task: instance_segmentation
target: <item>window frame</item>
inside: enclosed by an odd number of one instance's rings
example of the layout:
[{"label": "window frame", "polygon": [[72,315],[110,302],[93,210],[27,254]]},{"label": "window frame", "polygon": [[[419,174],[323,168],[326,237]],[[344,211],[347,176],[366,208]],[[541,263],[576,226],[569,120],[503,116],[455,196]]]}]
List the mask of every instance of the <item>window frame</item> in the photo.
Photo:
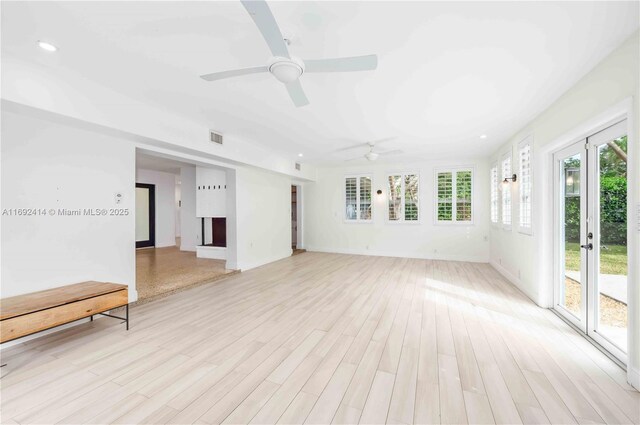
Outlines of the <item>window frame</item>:
[{"label": "window frame", "polygon": [[[532,134],[521,141],[518,145],[517,155],[518,163],[518,178],[519,182],[518,189],[518,232],[527,235],[533,235],[534,219],[534,192],[533,188],[534,178],[534,159],[533,138]],[[529,147],[529,194],[530,216],[530,222],[528,227],[523,227],[521,222],[522,194],[522,177],[523,175],[521,166],[520,153],[523,148],[528,145]]]},{"label": "window frame", "polygon": [[[342,207],[343,211],[342,215],[344,223],[350,223],[371,224],[374,220],[374,181],[372,173],[360,173],[358,174],[347,174],[343,176],[342,197]],[[362,177],[369,178],[371,182],[371,219],[360,219],[360,180]],[[356,219],[348,219],[346,211],[346,180],[349,178],[356,178]]]},{"label": "window frame", "polygon": [[[499,170],[500,171],[498,160],[491,164],[489,169],[490,175],[490,221],[491,225],[497,227],[501,225],[501,190],[500,183],[501,182]],[[496,221],[493,221],[492,213],[493,203],[492,195],[495,189],[496,207]],[[496,172],[495,186],[493,180],[493,175],[492,175],[494,168]]]},{"label": "window frame", "polygon": [[509,231],[513,229],[513,187],[512,189],[513,182],[511,181],[506,186],[510,196],[510,203],[509,207],[510,213],[510,221],[508,225],[504,221],[504,196],[505,190],[503,181],[505,177],[504,172],[504,161],[509,159],[510,165],[510,173],[507,177],[512,177],[513,173],[513,149],[509,147],[509,150],[501,155],[499,168],[500,174],[499,182],[500,188],[500,219],[499,223],[502,228]]},{"label": "window frame", "polygon": [[[401,171],[397,172],[390,172],[386,173],[385,186],[386,186],[385,215],[385,222],[391,224],[421,224],[423,215],[422,208],[422,184],[420,172],[416,171]],[[418,183],[418,220],[405,220],[405,175],[416,175]],[[400,176],[401,180],[401,218],[398,220],[391,220],[389,217],[389,202],[391,194],[389,184],[389,176]]]},{"label": "window frame", "polygon": [[[450,167],[438,167],[434,168],[434,225],[455,226],[474,226],[476,212],[475,207],[476,189],[476,185],[475,181],[476,177],[476,173],[475,166],[454,166]],[[457,199],[457,172],[462,171],[471,171],[471,221],[458,221],[456,213]],[[452,221],[438,219],[438,174],[445,172],[452,172]]]}]

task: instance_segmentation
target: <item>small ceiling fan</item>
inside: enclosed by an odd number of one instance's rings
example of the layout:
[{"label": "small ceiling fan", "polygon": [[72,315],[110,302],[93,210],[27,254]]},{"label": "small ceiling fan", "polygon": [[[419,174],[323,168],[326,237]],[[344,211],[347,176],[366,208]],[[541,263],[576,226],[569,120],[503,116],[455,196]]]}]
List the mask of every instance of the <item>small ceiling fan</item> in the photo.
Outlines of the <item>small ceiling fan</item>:
[{"label": "small ceiling fan", "polygon": [[213,73],[202,75],[201,78],[208,81],[213,81],[232,77],[265,72],[269,72],[279,81],[285,84],[287,90],[296,107],[300,107],[310,104],[298,78],[305,73],[332,72],[346,72],[372,70],[377,69],[377,55],[372,55],[338,58],[307,60],[303,60],[289,54],[287,43],[284,38],[267,3],[263,0],[243,0],[241,2],[256,24],[273,55],[267,65]]},{"label": "small ceiling fan", "polygon": [[344,161],[351,161],[358,160],[364,157],[369,161],[373,161],[377,160],[381,156],[390,156],[400,154],[403,152],[400,149],[379,152],[374,150],[377,144],[383,143],[392,140],[396,138],[394,137],[388,138],[380,139],[363,143],[338,150],[337,152],[360,148],[364,147],[368,147],[370,149],[364,155],[349,159]]}]

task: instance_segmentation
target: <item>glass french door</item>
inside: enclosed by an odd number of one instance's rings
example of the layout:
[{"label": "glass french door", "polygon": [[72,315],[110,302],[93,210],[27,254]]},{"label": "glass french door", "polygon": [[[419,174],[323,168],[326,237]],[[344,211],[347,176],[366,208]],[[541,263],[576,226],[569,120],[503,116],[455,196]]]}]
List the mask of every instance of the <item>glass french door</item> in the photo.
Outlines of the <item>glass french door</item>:
[{"label": "glass french door", "polygon": [[627,359],[628,278],[627,235],[627,141],[625,120],[604,129],[554,154],[556,261],[556,278],[554,296],[555,309],[609,352],[625,363]]}]

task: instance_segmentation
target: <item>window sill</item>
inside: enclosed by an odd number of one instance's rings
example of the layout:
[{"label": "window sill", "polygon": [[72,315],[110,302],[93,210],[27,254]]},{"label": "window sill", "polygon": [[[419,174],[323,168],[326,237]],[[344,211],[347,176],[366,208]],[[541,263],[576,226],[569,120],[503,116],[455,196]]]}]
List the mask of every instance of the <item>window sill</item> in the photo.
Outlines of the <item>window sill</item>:
[{"label": "window sill", "polygon": [[385,224],[397,225],[401,225],[405,224],[410,225],[420,225],[421,223],[421,221],[419,220],[415,221],[395,220],[387,220],[389,219],[385,220]]},{"label": "window sill", "polygon": [[469,226],[473,226],[476,224],[472,221],[435,221],[434,225],[443,226],[462,226],[460,227]]}]

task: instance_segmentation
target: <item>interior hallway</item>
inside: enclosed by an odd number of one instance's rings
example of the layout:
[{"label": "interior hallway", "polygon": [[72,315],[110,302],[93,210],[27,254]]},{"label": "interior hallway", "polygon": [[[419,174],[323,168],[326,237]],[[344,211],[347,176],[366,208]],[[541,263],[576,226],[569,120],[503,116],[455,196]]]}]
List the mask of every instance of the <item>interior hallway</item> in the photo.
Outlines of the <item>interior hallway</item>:
[{"label": "interior hallway", "polygon": [[200,283],[214,281],[237,271],[225,269],[225,260],[197,258],[195,252],[179,250],[180,239],[176,238],[176,246],[171,247],[136,249],[136,284],[139,300],[144,301],[160,295],[165,295]]},{"label": "interior hallway", "polygon": [[626,373],[548,310],[539,308],[487,264],[331,254],[309,252],[132,308],[131,331],[112,320],[98,320],[26,342],[4,353],[2,412],[3,422],[36,423],[262,423],[510,423],[638,423],[640,395],[626,383]]}]

